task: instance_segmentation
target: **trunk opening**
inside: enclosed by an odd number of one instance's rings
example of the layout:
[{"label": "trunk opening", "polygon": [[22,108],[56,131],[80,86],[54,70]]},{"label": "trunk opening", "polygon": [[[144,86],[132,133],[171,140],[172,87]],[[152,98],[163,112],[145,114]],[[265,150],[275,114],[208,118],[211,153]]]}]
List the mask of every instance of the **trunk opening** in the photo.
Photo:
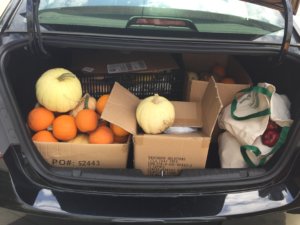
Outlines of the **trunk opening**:
[{"label": "trunk opening", "polygon": [[[107,181],[113,181],[112,185],[126,183],[130,185],[135,183],[145,185],[152,183],[152,189],[156,188],[171,189],[174,184],[184,187],[183,182],[202,182],[208,184],[209,182],[238,181],[253,181],[257,180],[277,166],[286,149],[282,147],[263,168],[235,169],[221,169],[218,154],[218,146],[216,141],[211,141],[206,165],[206,169],[187,170],[183,170],[179,176],[161,177],[152,177],[144,176],[140,170],[134,169],[132,144],[130,148],[128,161],[126,169],[81,169],[59,168],[51,167],[45,162],[41,163],[50,173],[62,177],[71,178],[75,182],[79,180],[94,181],[103,179]],[[72,61],[71,55],[74,49],[70,48],[62,48],[48,47],[51,57],[49,58],[42,58],[31,54],[23,48],[18,48],[8,53],[5,67],[6,77],[11,85],[12,91],[14,94],[25,125],[28,113],[33,108],[36,103],[35,90],[35,83],[42,73],[49,69],[56,67],[70,68]],[[300,78],[297,74],[300,69],[300,64],[288,58],[281,64],[275,66],[272,60],[274,56],[242,55],[230,55],[242,65],[249,75],[254,84],[261,82],[267,82],[276,86],[278,93],[287,95],[291,102],[291,114],[296,124],[298,119],[300,110],[299,103],[300,92],[298,85]],[[171,54],[177,62],[182,68],[182,52]],[[44,160],[33,147],[30,154],[35,154],[38,159]],[[184,99],[183,89],[180,95],[174,96],[174,100],[180,100]],[[27,132],[27,138],[30,138],[30,132]],[[26,150],[23,154],[27,155]]]}]

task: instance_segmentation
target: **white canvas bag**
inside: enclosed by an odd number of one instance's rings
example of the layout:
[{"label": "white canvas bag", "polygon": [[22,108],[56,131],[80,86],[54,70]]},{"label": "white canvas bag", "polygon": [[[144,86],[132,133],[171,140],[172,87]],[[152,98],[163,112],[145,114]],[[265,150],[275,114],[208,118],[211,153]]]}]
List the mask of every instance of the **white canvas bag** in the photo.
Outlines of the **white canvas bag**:
[{"label": "white canvas bag", "polygon": [[[263,165],[282,145],[285,142],[289,128],[293,122],[290,118],[290,102],[286,96],[275,93],[276,89],[273,85],[266,83],[260,83],[256,86],[252,87],[240,91],[229,106],[225,107],[220,115],[218,122],[220,128],[224,129],[229,132],[239,145],[239,152],[243,159],[248,165],[253,167]],[[270,119],[282,128],[279,139],[273,147],[269,147],[263,144],[262,145],[261,137],[266,129]],[[226,150],[226,155],[223,151],[224,147],[221,147],[219,151],[220,153],[221,164],[227,164],[230,159],[230,150]],[[224,146],[224,142],[226,139],[221,137],[219,140],[219,145]],[[240,163],[235,165],[231,164],[233,168],[240,168]],[[234,149],[232,153],[236,155],[238,151]],[[225,136],[229,137],[226,133]]]}]

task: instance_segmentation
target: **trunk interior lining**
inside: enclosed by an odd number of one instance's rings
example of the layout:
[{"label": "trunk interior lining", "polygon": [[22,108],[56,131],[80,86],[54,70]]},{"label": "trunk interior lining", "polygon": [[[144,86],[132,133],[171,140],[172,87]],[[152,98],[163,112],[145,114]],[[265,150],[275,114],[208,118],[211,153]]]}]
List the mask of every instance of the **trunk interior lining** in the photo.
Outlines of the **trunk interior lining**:
[{"label": "trunk interior lining", "polygon": [[[63,67],[68,68],[71,62],[70,57],[71,49],[48,48],[52,58],[42,58],[31,54],[30,52],[23,49],[18,49],[9,53],[6,63],[6,73],[19,106],[20,111],[22,112],[24,123],[26,123],[26,116],[30,110],[35,104],[35,82],[42,73],[48,69],[55,67]],[[282,64],[274,66],[273,57],[259,56],[234,55],[235,59],[238,60],[250,75],[254,84],[260,82],[266,82],[274,84],[277,88],[277,92],[281,94],[286,94],[292,103],[291,113],[294,120],[297,120],[300,114],[300,105],[298,99],[300,99],[300,90],[299,86],[300,78],[297,73],[300,69],[300,64],[288,59]],[[220,166],[218,158],[217,144],[212,141],[207,162],[207,170],[187,170],[182,172],[179,177],[193,177],[202,176],[208,178],[212,175],[218,175],[220,179],[255,176],[259,176],[266,171],[264,168],[252,169],[239,169],[219,170]],[[73,169],[52,168],[45,163],[45,165],[53,172],[62,176],[82,177],[86,176],[89,180],[99,177],[99,174],[111,176],[126,176],[134,178],[139,177],[144,177],[140,171],[133,169],[132,159],[133,157],[132,144],[131,146],[127,169]],[[270,161],[265,168],[273,166],[282,153],[282,148]],[[30,137],[30,132],[28,129],[28,137]],[[180,56],[180,52],[176,56]]]}]

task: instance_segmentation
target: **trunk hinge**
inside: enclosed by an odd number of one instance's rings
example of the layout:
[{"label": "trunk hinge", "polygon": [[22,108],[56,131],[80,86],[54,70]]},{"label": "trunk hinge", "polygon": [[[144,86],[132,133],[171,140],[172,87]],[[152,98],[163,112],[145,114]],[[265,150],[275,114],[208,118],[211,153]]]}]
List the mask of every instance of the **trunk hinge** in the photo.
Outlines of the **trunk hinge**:
[{"label": "trunk hinge", "polygon": [[283,40],[280,51],[278,60],[280,64],[281,63],[285,57],[287,55],[291,40],[293,29],[293,11],[290,0],[282,0],[282,1],[284,8],[284,14],[285,24]]},{"label": "trunk hinge", "polygon": [[43,45],[40,28],[38,13],[39,8],[40,0],[27,0],[27,11],[26,15],[27,19],[27,26],[29,38],[29,47],[31,51],[35,54],[48,56],[48,52],[45,49]]}]

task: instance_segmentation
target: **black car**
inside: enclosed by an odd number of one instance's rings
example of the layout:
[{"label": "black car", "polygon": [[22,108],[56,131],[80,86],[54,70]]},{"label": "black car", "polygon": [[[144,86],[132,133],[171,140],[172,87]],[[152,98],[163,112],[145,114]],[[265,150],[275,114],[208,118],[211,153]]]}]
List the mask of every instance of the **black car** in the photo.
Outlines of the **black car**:
[{"label": "black car", "polygon": [[[258,1],[218,0],[209,1],[193,0],[180,1],[174,0],[68,0],[11,0],[0,20],[0,196],[0,206],[6,208],[47,217],[65,219],[82,222],[159,224],[168,223],[197,223],[206,222],[219,223],[230,218],[281,211],[296,212],[300,204],[299,196],[300,192],[300,119],[300,43],[299,30],[293,22],[293,16],[297,11],[299,0],[262,0]],[[120,52],[167,53],[172,55],[181,67],[182,54],[220,54],[232,57],[247,71],[253,83],[266,82],[273,84],[279,93],[285,94],[291,100],[291,114],[294,121],[285,143],[264,166],[252,168],[239,168],[225,169],[220,167],[217,154],[217,143],[212,141],[205,169],[188,169],[175,176],[147,176],[133,166],[132,144],[126,169],[63,167],[49,165],[38,151],[31,139],[32,134],[27,125],[27,115],[36,103],[35,84],[40,75],[47,70],[56,67],[70,68],[72,62],[71,55],[76,51]],[[175,100],[182,100],[185,82],[183,78],[179,84],[177,94],[169,97]],[[154,82],[149,78],[148,82]]]}]

